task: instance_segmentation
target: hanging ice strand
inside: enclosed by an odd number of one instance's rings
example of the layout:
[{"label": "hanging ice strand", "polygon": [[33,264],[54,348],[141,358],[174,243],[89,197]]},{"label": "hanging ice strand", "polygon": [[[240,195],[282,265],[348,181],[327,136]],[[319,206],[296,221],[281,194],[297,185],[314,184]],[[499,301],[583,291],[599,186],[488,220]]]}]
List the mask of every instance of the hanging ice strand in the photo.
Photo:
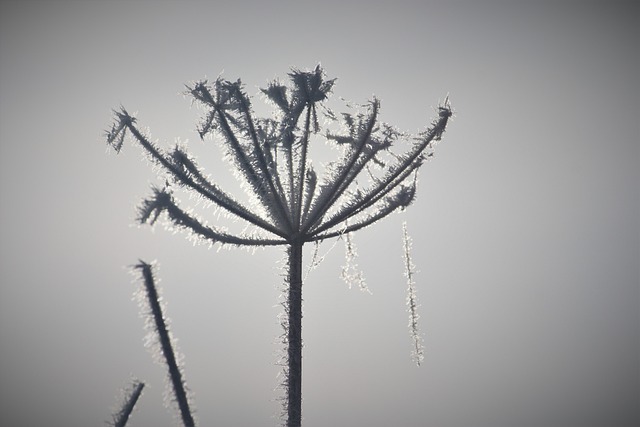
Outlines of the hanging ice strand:
[{"label": "hanging ice strand", "polygon": [[412,261],[410,253],[412,242],[407,230],[406,220],[402,225],[403,231],[403,249],[405,269],[405,276],[407,279],[407,296],[406,301],[409,314],[409,326],[413,347],[412,355],[416,364],[420,366],[424,358],[424,354],[423,339],[419,331],[418,326],[419,315],[417,312],[418,307],[416,289],[414,278],[416,273],[415,266]]}]

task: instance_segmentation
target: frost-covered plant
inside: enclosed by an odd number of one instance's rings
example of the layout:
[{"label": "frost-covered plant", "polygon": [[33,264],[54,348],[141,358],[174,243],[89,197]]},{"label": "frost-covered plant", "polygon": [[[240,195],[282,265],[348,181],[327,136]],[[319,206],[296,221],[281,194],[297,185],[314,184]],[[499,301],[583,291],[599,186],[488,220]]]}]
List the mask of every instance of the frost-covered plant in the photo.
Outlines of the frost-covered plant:
[{"label": "frost-covered plant", "polygon": [[[135,118],[123,108],[115,112],[116,121],[107,135],[107,142],[119,152],[128,133],[142,147],[153,163],[166,173],[164,186],[155,188],[139,208],[139,222],[153,224],[164,213],[172,226],[189,231],[191,235],[213,244],[240,246],[285,246],[287,251],[285,343],[287,347],[285,375],[287,426],[301,425],[302,335],[302,250],[305,243],[346,236],[348,258],[353,261],[351,234],[378,221],[393,212],[406,208],[415,198],[417,171],[432,154],[433,144],[440,140],[452,113],[448,100],[438,107],[437,117],[426,130],[414,136],[403,133],[379,120],[380,102],[375,98],[358,110],[338,115],[325,105],[336,79],[327,79],[322,67],[318,66],[313,70],[292,70],[288,75],[290,83],[286,85],[277,80],[270,83],[261,92],[276,110],[272,117],[256,117],[250,99],[240,81],[229,81],[221,78],[211,81],[203,80],[187,86],[187,93],[206,111],[198,130],[201,139],[212,135],[219,141],[234,170],[249,194],[252,204],[243,203],[215,184],[182,146],[167,151],[154,144],[138,126]],[[183,207],[175,192],[178,187],[228,213],[227,217],[244,225],[241,232],[231,232],[219,225],[210,225]],[[308,154],[319,138],[338,148],[340,156],[318,170]],[[362,274],[347,270],[345,275],[363,287]]]}]

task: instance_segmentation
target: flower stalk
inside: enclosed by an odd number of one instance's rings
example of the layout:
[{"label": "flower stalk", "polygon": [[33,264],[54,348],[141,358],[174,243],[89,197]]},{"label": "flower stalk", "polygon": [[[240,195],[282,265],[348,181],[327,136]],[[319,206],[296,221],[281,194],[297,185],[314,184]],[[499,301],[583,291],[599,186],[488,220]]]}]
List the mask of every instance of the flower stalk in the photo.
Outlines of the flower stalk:
[{"label": "flower stalk", "polygon": [[[380,101],[374,98],[361,112],[337,115],[322,105],[332,91],[336,79],[328,79],[320,65],[308,71],[293,69],[289,74],[289,86],[274,80],[261,92],[277,111],[272,117],[262,118],[255,116],[251,102],[241,82],[219,78],[212,82],[203,80],[187,86],[187,92],[206,113],[197,129],[201,139],[212,137],[218,141],[254,205],[241,203],[216,185],[180,146],[168,152],[157,147],[139,128],[136,119],[123,108],[115,112],[115,122],[106,135],[107,142],[119,153],[127,136],[143,148],[148,157],[166,173],[164,188],[153,188],[153,194],[141,204],[138,220],[142,223],[154,224],[162,215],[170,225],[189,232],[200,240],[214,244],[237,246],[285,246],[288,255],[285,337],[287,347],[286,386],[286,426],[301,426],[302,414],[302,253],[304,244],[344,236],[373,224],[392,213],[405,208],[415,200],[417,171],[432,154],[433,145],[440,140],[453,113],[447,98],[438,108],[437,117],[425,131],[413,137],[397,131],[389,125],[380,121]],[[210,225],[183,208],[173,192],[175,186],[224,210],[232,220],[244,225],[242,233],[231,233],[220,227]],[[309,157],[312,134],[320,134],[321,122],[317,117],[323,113],[327,128],[325,135],[327,142],[337,145],[342,154],[327,165],[324,176],[317,175]],[[157,327],[170,370],[185,425],[193,424],[179,371],[173,368],[171,344],[160,321]],[[142,271],[152,305],[153,274],[149,265],[142,262],[138,266]],[[156,319],[163,320],[159,307],[152,310]],[[417,318],[414,301],[410,299],[412,317]],[[410,284],[413,273],[407,261]]]}]

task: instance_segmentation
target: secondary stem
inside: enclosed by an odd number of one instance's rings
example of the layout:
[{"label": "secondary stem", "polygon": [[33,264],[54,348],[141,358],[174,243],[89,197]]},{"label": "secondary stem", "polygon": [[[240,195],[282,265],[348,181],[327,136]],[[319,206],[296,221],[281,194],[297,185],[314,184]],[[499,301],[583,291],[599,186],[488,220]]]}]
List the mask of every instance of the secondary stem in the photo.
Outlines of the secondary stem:
[{"label": "secondary stem", "polygon": [[142,272],[148,300],[159,338],[163,355],[169,369],[169,375],[173,386],[174,396],[178,404],[183,423],[185,427],[194,427],[195,423],[190,408],[183,378],[177,362],[169,334],[161,308],[153,274],[150,264],[142,262],[138,265]]}]

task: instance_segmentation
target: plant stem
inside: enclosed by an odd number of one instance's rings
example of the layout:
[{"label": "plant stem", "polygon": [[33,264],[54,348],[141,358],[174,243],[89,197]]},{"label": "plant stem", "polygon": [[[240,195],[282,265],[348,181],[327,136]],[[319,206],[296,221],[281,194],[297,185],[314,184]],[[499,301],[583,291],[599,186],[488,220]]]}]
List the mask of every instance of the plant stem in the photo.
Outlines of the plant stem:
[{"label": "plant stem", "polygon": [[151,309],[151,313],[154,319],[157,333],[158,333],[162,351],[169,370],[169,375],[173,386],[174,396],[178,405],[183,423],[185,427],[194,427],[195,423],[190,409],[184,381],[180,370],[178,366],[169,334],[161,308],[158,295],[156,288],[151,265],[141,261],[137,267],[141,269],[143,277],[149,304]]},{"label": "plant stem", "polygon": [[292,242],[288,249],[288,276],[289,288],[287,304],[288,308],[288,328],[287,333],[288,341],[288,366],[287,389],[287,427],[301,427],[302,393],[302,252],[303,242]]},{"label": "plant stem", "polygon": [[140,396],[145,385],[143,382],[135,381],[133,387],[122,408],[114,418],[113,427],[125,427],[131,415]]}]

